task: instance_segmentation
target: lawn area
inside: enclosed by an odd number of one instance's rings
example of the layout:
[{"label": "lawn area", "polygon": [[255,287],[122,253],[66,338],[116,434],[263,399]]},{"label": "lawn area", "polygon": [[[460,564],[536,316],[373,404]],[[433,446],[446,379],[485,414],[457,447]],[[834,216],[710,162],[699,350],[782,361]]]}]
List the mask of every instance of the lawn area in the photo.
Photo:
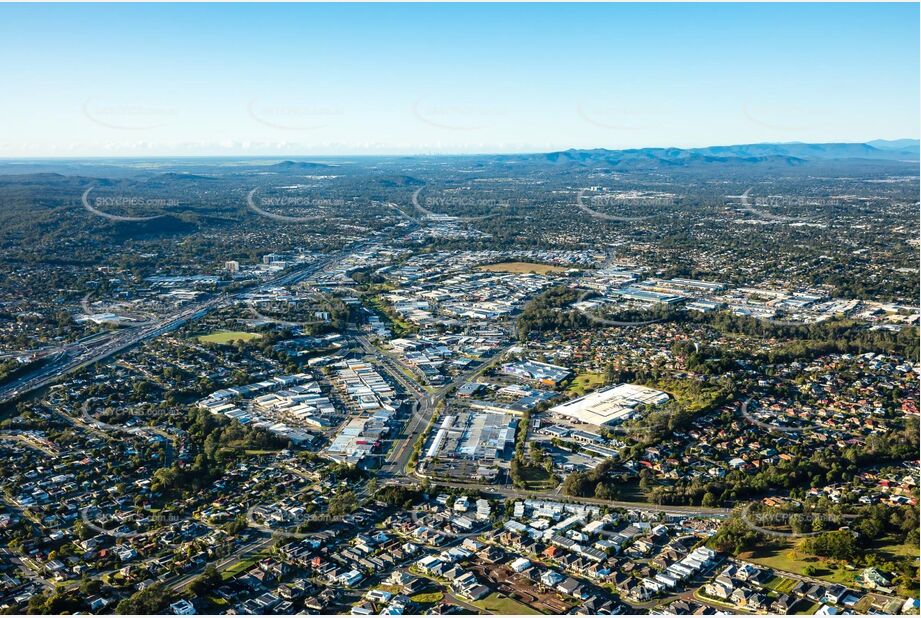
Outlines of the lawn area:
[{"label": "lawn area", "polygon": [[226,581],[247,570],[253,566],[260,560],[271,555],[270,550],[263,549],[255,554],[231,565],[221,573],[222,580]]},{"label": "lawn area", "polygon": [[236,341],[248,341],[261,338],[261,334],[241,331],[218,331],[207,335],[202,335],[197,337],[198,341],[202,343],[213,343],[222,345],[226,345]]},{"label": "lawn area", "polygon": [[[907,558],[917,561],[919,556],[919,549],[917,543],[902,543],[901,540],[891,536],[887,536],[873,541],[867,551],[875,554],[884,560],[890,560],[894,562],[904,561]],[[896,593],[901,596],[917,598],[918,592],[917,588],[906,587],[903,585],[896,585]]]},{"label": "lawn area", "polygon": [[259,560],[256,558],[251,558],[249,559],[245,559],[233,564],[221,573],[222,579],[226,581],[251,568]]},{"label": "lawn area", "polygon": [[734,614],[746,615],[751,613],[731,603],[712,597],[703,593],[702,588],[694,591],[692,596],[696,599],[704,602],[715,607],[727,610],[731,613]]},{"label": "lawn area", "polygon": [[581,396],[604,385],[604,374],[595,372],[585,372],[576,376],[567,388],[567,393]]},{"label": "lawn area", "polygon": [[493,593],[482,599],[471,604],[493,613],[503,615],[513,614],[517,615],[526,614],[532,615],[541,613],[532,608],[499,593]]},{"label": "lawn area", "polygon": [[414,603],[425,604],[432,604],[440,602],[444,596],[442,592],[438,591],[435,592],[421,593],[411,596],[410,598]]},{"label": "lawn area", "polygon": [[776,576],[764,585],[765,587],[781,594],[790,592],[795,587],[797,580],[792,579],[781,576]]},{"label": "lawn area", "polygon": [[676,378],[663,378],[656,381],[650,382],[644,385],[666,392],[677,400],[681,407],[691,412],[699,412],[709,409],[720,402],[726,394],[716,387],[710,386],[704,386],[698,381],[694,379]]},{"label": "lawn area", "polygon": [[903,543],[890,536],[888,536],[874,541],[871,546],[874,553],[879,554],[888,559],[894,560],[899,558],[910,557],[918,558],[919,554],[918,545],[913,543]]},{"label": "lawn area", "polygon": [[619,500],[630,502],[649,502],[649,496],[641,487],[640,489],[638,480],[635,479],[629,480],[625,483],[618,485],[619,496]]},{"label": "lawn area", "polygon": [[228,604],[227,600],[215,595],[210,595],[206,597],[208,601],[213,607],[218,608],[225,608]]},{"label": "lawn area", "polygon": [[521,479],[524,483],[525,489],[532,490],[544,490],[556,487],[557,483],[556,479],[548,472],[543,467],[522,467],[520,470]]},{"label": "lawn area", "polygon": [[813,577],[834,583],[852,586],[857,570],[849,570],[835,562],[829,561],[796,551],[795,542],[785,541],[778,541],[778,545],[763,547],[753,551],[740,554],[738,558],[772,568],[801,575],[808,564],[816,569]]},{"label": "lawn area", "polygon": [[526,262],[502,262],[504,263],[490,264],[478,267],[479,270],[493,272],[516,273],[530,273],[543,274],[563,272],[568,268],[551,265]]},{"label": "lawn area", "polygon": [[813,604],[803,608],[796,612],[796,615],[813,615],[821,607],[821,603],[813,603]]}]

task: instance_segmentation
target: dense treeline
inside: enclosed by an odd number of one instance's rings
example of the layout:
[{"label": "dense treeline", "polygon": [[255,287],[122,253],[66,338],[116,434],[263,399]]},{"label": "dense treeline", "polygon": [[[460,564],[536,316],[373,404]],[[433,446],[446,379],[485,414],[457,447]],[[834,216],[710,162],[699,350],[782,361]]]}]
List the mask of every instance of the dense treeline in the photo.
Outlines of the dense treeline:
[{"label": "dense treeline", "polygon": [[[909,418],[904,429],[869,437],[864,445],[854,445],[839,451],[825,450],[796,453],[793,459],[780,461],[762,468],[755,472],[734,471],[718,481],[695,481],[682,485],[653,487],[650,493],[650,500],[658,504],[677,505],[702,505],[707,506],[730,503],[763,495],[778,489],[794,490],[805,487],[817,487],[834,483],[845,482],[854,477],[862,465],[884,463],[890,461],[902,461],[916,458],[919,448],[919,428],[917,418]],[[791,491],[791,495],[800,495],[795,491]]]},{"label": "dense treeline", "polygon": [[422,493],[420,490],[396,485],[390,485],[381,488],[375,493],[374,498],[378,501],[390,506],[408,509],[414,504],[420,500]]},{"label": "dense treeline", "polygon": [[152,476],[151,491],[162,493],[166,497],[179,493],[188,494],[208,486],[244,455],[246,449],[277,449],[286,447],[287,442],[262,429],[247,427],[233,420],[197,408],[190,411],[181,425],[188,433],[188,438],[196,455],[191,465],[177,462],[171,466],[158,469]]},{"label": "dense treeline", "polygon": [[591,497],[609,500],[615,500],[619,495],[618,487],[624,480],[611,474],[616,465],[614,459],[606,459],[593,469],[574,472],[567,476],[562,485],[563,492],[567,495],[581,497]]},{"label": "dense treeline", "polygon": [[[751,511],[747,515],[737,514],[726,521],[707,544],[721,552],[737,555],[743,552],[771,548],[782,550],[788,547],[792,538],[797,550],[808,555],[858,566],[878,566],[887,572],[895,574],[897,584],[908,590],[916,590],[918,586],[918,571],[913,558],[885,555],[876,549],[879,543],[891,540],[915,547],[918,541],[919,514],[917,505],[890,506],[882,505],[851,507],[823,503],[820,511],[796,513],[779,511],[775,509],[760,509],[758,513]],[[746,519],[759,527],[780,532],[803,535],[798,537],[784,537],[771,535],[754,528]],[[816,568],[808,564],[803,575],[814,575]],[[849,509],[848,517],[844,517],[845,508]]]},{"label": "dense treeline", "polygon": [[549,289],[533,299],[525,305],[517,321],[519,338],[525,340],[529,333],[586,327],[590,324],[589,320],[582,314],[576,311],[568,311],[563,309],[578,300],[580,296],[579,291],[561,286],[557,286]]},{"label": "dense treeline", "polygon": [[713,314],[688,313],[687,320],[709,324],[722,333],[747,335],[764,339],[777,339],[790,341],[763,354],[764,360],[774,364],[798,359],[809,358],[831,353],[853,353],[857,354],[869,352],[893,354],[917,361],[919,357],[919,332],[917,327],[904,328],[897,332],[882,330],[871,330],[862,324],[847,320],[839,320],[802,325],[779,324],[770,321],[735,315],[725,311]]},{"label": "dense treeline", "polygon": [[135,593],[130,597],[119,602],[115,609],[115,613],[121,615],[145,615],[165,613],[166,606],[176,598],[169,588],[160,583],[156,583]]},{"label": "dense treeline", "polygon": [[[790,324],[738,315],[725,311],[708,314],[693,312],[680,313],[669,307],[660,306],[645,310],[623,310],[619,314],[605,315],[605,319],[630,321],[653,320],[685,320],[693,323],[706,324],[725,334],[740,334],[763,339],[777,339],[785,342],[760,354],[758,359],[772,364],[812,358],[829,353],[850,353],[859,354],[869,352],[891,354],[919,361],[919,331],[917,327],[907,327],[895,332],[884,330],[872,330],[863,323],[842,319],[809,324]],[[526,304],[518,320],[519,337],[523,339],[530,333],[591,327],[592,322],[584,313],[566,308],[581,298],[582,292],[561,285],[549,289]],[[736,360],[734,356],[713,348],[689,350],[692,344],[679,344],[683,353],[688,359],[688,369],[712,375],[730,370]]]}]

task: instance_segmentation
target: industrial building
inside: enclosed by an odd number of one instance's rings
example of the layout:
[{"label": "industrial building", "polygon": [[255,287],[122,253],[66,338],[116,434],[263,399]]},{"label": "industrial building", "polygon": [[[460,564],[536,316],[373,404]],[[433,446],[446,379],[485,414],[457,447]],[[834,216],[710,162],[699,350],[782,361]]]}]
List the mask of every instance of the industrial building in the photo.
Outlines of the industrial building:
[{"label": "industrial building", "polygon": [[513,450],[517,420],[513,415],[479,411],[468,411],[445,416],[441,419],[425,453],[428,469],[437,476],[448,476],[460,478],[476,478],[491,480],[497,475],[499,462],[508,460]]},{"label": "industrial building", "polygon": [[503,365],[501,369],[502,373],[533,381],[550,386],[556,386],[572,375],[571,370],[565,367],[540,362],[532,360],[523,360]]},{"label": "industrial building", "polygon": [[576,421],[598,426],[618,424],[632,417],[636,412],[637,406],[642,405],[650,406],[662,404],[670,398],[666,393],[644,386],[629,384],[620,384],[595,391],[573,400],[550,408],[551,413],[570,418]]},{"label": "industrial building", "polygon": [[684,297],[678,295],[662,293],[658,292],[627,287],[623,289],[613,291],[612,295],[625,299],[643,302],[651,304],[659,304],[674,305],[683,301]]}]

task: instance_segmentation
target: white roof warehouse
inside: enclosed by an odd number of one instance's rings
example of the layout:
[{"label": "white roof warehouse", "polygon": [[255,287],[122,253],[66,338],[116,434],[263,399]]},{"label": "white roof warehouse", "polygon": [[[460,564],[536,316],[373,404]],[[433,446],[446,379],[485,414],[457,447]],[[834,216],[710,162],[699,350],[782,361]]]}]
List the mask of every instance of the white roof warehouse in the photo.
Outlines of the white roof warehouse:
[{"label": "white roof warehouse", "polygon": [[649,406],[661,404],[670,399],[666,393],[644,386],[629,384],[621,384],[598,390],[550,409],[550,412],[571,418],[586,423],[597,426],[618,424],[634,415],[636,407],[641,404]]}]

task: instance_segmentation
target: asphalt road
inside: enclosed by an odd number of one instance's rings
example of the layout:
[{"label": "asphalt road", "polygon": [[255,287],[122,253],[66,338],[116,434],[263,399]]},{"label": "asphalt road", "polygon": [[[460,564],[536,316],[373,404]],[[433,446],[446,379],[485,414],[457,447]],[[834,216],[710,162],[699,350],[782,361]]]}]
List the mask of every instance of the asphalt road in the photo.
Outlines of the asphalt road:
[{"label": "asphalt road", "polygon": [[373,345],[363,335],[356,335],[356,339],[368,353],[376,358],[387,372],[402,385],[416,400],[412,414],[397,439],[380,471],[382,477],[396,477],[403,476],[412,454],[412,450],[419,436],[425,431],[439,403],[445,400],[448,393],[484,372],[498,362],[511,346],[505,348],[495,354],[492,359],[472,370],[458,375],[449,383],[429,392],[421,385],[410,380],[407,374],[412,375],[412,369],[407,366],[395,355],[388,354]]},{"label": "asphalt road", "polygon": [[255,554],[272,543],[272,537],[269,535],[262,536],[240,547],[227,556],[216,561],[206,564],[199,568],[187,573],[167,579],[164,583],[176,591],[182,591],[203,572],[208,565],[213,565],[219,572],[251,555]]},{"label": "asphalt road", "polygon": [[[0,405],[46,386],[75,371],[125,350],[143,341],[176,329],[227,303],[231,302],[254,290],[292,284],[325,268],[362,245],[338,253],[299,271],[289,273],[230,295],[222,294],[166,317],[152,324],[126,331],[123,335],[101,341],[93,348],[80,341],[67,347],[59,357],[32,372],[26,374],[0,388]],[[397,381],[415,400],[413,413],[401,431],[380,472],[383,482],[402,485],[417,484],[422,479],[405,473],[415,443],[426,429],[438,406],[452,390],[487,370],[500,360],[509,348],[498,351],[492,359],[475,369],[461,374],[449,383],[433,390],[420,384],[413,378],[414,372],[399,357],[387,353],[374,346],[363,335],[355,334],[356,339],[366,352],[374,357],[385,371]],[[593,504],[644,511],[719,516],[728,514],[731,509],[696,507],[666,506],[584,498],[562,497],[555,492],[530,492],[507,486],[438,482],[442,485],[478,490],[488,495],[507,498],[529,498],[567,501],[586,504]],[[271,543],[271,537],[260,536],[213,564],[220,570],[258,551]],[[182,590],[203,571],[205,567],[167,580],[166,584],[176,590]]]},{"label": "asphalt road", "polygon": [[362,243],[294,272],[287,273],[268,281],[232,294],[221,294],[182,310],[144,327],[127,331],[122,335],[102,342],[99,346],[88,348],[85,342],[77,342],[64,347],[61,356],[34,370],[27,373],[0,387],[0,405],[10,402],[22,396],[51,384],[63,377],[132,347],[143,341],[176,329],[227,303],[232,302],[248,293],[277,286],[289,285],[315,273],[338,261],[348,254],[363,247],[366,243]]},{"label": "asphalt road", "polygon": [[[512,345],[500,351],[487,363],[469,372],[459,375],[452,382],[429,394],[421,385],[410,383],[408,376],[396,366],[398,362],[390,355],[386,354],[369,342],[365,337],[358,335],[357,339],[367,353],[379,360],[384,369],[416,398],[414,412],[404,427],[379,472],[383,481],[401,485],[415,485],[423,479],[405,471],[411,455],[413,446],[426,427],[438,403],[444,400],[451,390],[484,372],[498,362]],[[508,486],[472,483],[456,483],[437,481],[438,485],[467,489],[475,489],[485,494],[505,498],[560,500],[579,503],[628,509],[646,512],[717,516],[728,516],[732,511],[728,508],[666,505],[563,496],[555,490],[539,492],[523,490]]]}]

